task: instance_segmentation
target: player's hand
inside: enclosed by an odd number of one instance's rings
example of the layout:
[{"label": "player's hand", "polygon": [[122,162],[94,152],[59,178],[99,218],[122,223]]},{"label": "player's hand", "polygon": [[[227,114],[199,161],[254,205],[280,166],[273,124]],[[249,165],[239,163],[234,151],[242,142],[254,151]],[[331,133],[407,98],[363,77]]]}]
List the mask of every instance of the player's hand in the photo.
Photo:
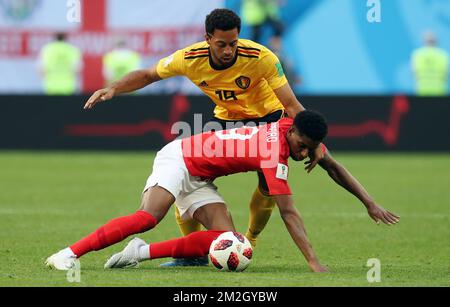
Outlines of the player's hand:
[{"label": "player's hand", "polygon": [[310,263],[309,265],[312,271],[316,273],[325,273],[329,272],[329,269],[325,266],[321,265],[321,264],[317,262],[315,263]]},{"label": "player's hand", "polygon": [[105,88],[103,89],[97,90],[88,100],[84,105],[84,109],[90,109],[94,107],[97,103],[112,99],[114,97],[115,91],[114,89],[110,88]]},{"label": "player's hand", "polygon": [[380,206],[376,205],[378,204],[373,204],[367,208],[369,216],[378,224],[380,224],[380,221],[388,225],[394,225],[398,223],[400,219],[400,217],[386,210]]},{"label": "player's hand", "polygon": [[318,163],[318,162],[324,158],[324,154],[322,150],[322,144],[320,144],[315,150],[315,151],[309,154],[309,160],[305,162],[306,168],[305,166],[305,170],[308,172],[306,173],[310,173],[313,169]]}]

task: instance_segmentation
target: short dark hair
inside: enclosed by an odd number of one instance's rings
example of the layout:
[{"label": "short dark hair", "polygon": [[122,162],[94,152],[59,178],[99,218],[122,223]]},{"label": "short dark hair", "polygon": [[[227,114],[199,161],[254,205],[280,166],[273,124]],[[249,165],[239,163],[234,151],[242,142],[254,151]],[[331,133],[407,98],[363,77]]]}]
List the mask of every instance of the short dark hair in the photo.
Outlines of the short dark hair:
[{"label": "short dark hair", "polygon": [[205,27],[206,33],[210,34],[214,34],[214,30],[217,29],[224,31],[228,31],[237,28],[239,34],[240,33],[241,27],[241,19],[236,13],[231,10],[227,9],[214,9],[210,14],[206,16]]},{"label": "short dark hair", "polygon": [[328,125],[324,116],[320,113],[316,111],[310,110],[305,110],[298,113],[294,120],[294,126],[298,129],[299,133],[304,134],[312,140],[317,142],[321,142],[326,136],[328,132]]}]

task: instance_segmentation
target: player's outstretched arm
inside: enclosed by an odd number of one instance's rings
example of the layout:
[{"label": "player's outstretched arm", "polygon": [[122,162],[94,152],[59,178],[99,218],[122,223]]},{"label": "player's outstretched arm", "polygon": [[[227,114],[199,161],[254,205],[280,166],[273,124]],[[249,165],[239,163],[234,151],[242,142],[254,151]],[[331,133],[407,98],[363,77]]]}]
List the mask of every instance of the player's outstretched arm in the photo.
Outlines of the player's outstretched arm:
[{"label": "player's outstretched arm", "polygon": [[128,93],[142,88],[155,82],[161,80],[156,70],[156,65],[146,70],[137,70],[129,73],[119,80],[110,85],[109,87],[98,90],[92,95],[84,105],[84,109],[90,109],[96,105],[97,103],[112,99],[115,95],[124,93]]},{"label": "player's outstretched arm", "polygon": [[[283,86],[279,88],[274,90],[274,92],[282,104],[290,118],[294,118],[300,112],[305,110],[304,106],[299,102],[292,89],[288,83]],[[318,146],[316,150],[311,154],[309,162],[306,168],[306,172],[310,173],[319,162],[321,160],[325,157],[322,151],[322,146]]]},{"label": "player's outstretched arm", "polygon": [[308,239],[304,225],[300,215],[294,205],[292,197],[289,195],[277,195],[275,199],[279,208],[281,216],[284,222],[287,229],[295,243],[301,251],[308,263],[310,267],[313,272],[328,272],[327,268],[321,265]]},{"label": "player's outstretched arm", "polygon": [[304,106],[299,102],[289,84],[288,83],[279,88],[274,90],[274,92],[277,97],[282,104],[286,111],[286,112],[290,118],[295,118],[296,115],[300,112],[305,110]]},{"label": "player's outstretched arm", "polygon": [[370,217],[378,224],[382,221],[384,223],[388,225],[393,225],[399,222],[400,217],[386,210],[377,204],[375,202],[370,196],[363,186],[359,182],[346,168],[339,163],[327,152],[324,158],[319,163],[322,168],[326,170],[331,178],[338,184],[343,187],[359,199],[363,203],[367,210]]}]

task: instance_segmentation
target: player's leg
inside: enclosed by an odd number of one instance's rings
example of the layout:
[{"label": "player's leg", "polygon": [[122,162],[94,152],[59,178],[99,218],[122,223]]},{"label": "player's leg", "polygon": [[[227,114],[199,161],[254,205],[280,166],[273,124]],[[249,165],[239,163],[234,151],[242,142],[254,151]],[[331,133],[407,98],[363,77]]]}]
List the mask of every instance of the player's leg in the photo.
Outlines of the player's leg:
[{"label": "player's leg", "polygon": [[[175,141],[168,144],[158,152],[154,161],[152,173],[147,180],[142,197],[140,208],[134,215],[124,217],[113,220],[90,235],[71,246],[70,249],[79,257],[90,251],[101,249],[121,241],[130,235],[146,231],[156,226],[164,217],[175,200],[175,197],[181,193],[180,188],[187,172],[183,168],[184,163],[181,153],[181,141]],[[140,221],[136,216],[141,217]]]},{"label": "player's leg", "polygon": [[[197,221],[195,219],[189,218],[182,218],[179,211],[177,206],[174,206],[175,216],[176,221],[179,227],[180,231],[183,235],[187,235],[194,232],[202,230],[201,229],[201,224]],[[227,124],[227,121],[219,119],[214,117],[213,119],[209,121],[211,123],[215,125],[210,127],[216,131],[225,129]]]},{"label": "player's leg", "polygon": [[[208,229],[231,229],[232,223],[231,218],[226,209],[223,198],[219,194],[216,187],[212,184],[210,184],[187,195],[180,196],[177,198],[176,205],[182,213],[180,219],[185,220],[189,220],[193,219],[201,223]],[[207,257],[206,257],[196,259],[192,258],[178,258],[160,265],[164,267],[185,266],[204,266],[208,265],[208,261]],[[209,216],[216,213],[219,213],[215,223],[207,222],[213,220]],[[203,208],[207,203],[210,210],[205,211],[208,213],[206,216]],[[222,212],[224,217],[228,218],[228,220],[222,220]],[[195,213],[198,216],[194,216]]]},{"label": "player's leg", "polygon": [[[181,153],[181,142],[171,142],[162,149],[157,155],[154,162],[152,174],[149,177],[145,186],[140,209],[133,214],[114,219],[79,241],[55,254],[49,257],[46,262],[47,265],[61,270],[67,270],[74,264],[74,260],[89,252],[99,250],[121,241],[127,237],[133,234],[144,232],[153,228],[165,215],[179,193],[184,179],[188,170],[183,169],[184,163]],[[178,151],[179,155],[174,154]]]},{"label": "player's leg", "polygon": [[214,203],[208,204],[197,209],[195,211],[193,214],[193,218],[203,225],[206,229],[211,230],[236,231],[230,214],[225,203],[217,202],[219,203]]},{"label": "player's leg", "polygon": [[129,242],[127,246],[120,252],[115,254],[106,262],[104,267],[109,269],[116,268],[124,268],[137,267],[140,262],[148,260],[170,257],[177,259],[181,258],[186,259],[192,258],[207,257],[211,243],[222,233],[225,231],[222,230],[207,230],[203,231],[198,231],[182,237],[165,241],[147,244],[143,239],[135,238]]},{"label": "player's leg", "polygon": [[206,230],[204,231],[198,231],[186,236],[166,241],[152,243],[148,245],[149,255],[148,254],[149,259],[156,259],[170,257],[177,259],[178,258],[190,258],[207,257],[211,244],[220,234],[224,232],[223,230]]},{"label": "player's leg", "polygon": [[188,235],[191,233],[202,230],[201,229],[201,224],[197,221],[193,219],[187,219],[185,220],[181,218],[178,208],[175,206],[175,215],[176,221],[179,227],[180,231],[183,235]]},{"label": "player's leg", "polygon": [[167,189],[157,185],[147,189],[144,193],[142,199],[141,203],[140,210],[144,211],[152,215],[156,219],[158,223],[164,218],[171,206],[174,202],[175,198],[172,193],[167,190]]},{"label": "player's leg", "polygon": [[136,267],[138,263],[146,260],[170,257],[177,259],[195,259],[207,257],[211,243],[217,236],[226,231],[236,231],[226,205],[222,202],[216,203],[204,204],[196,209],[193,214],[193,218],[201,223],[209,231],[198,231],[182,237],[161,242],[146,244],[143,240],[136,238],[129,242],[127,246],[120,252],[112,256],[105,264],[105,268],[113,268]]},{"label": "player's leg", "polygon": [[149,247],[149,259],[154,259],[167,257],[180,258],[192,258],[207,257],[211,243],[215,239],[222,233],[226,231],[236,231],[226,205],[222,202],[217,202],[203,205],[200,207],[196,208],[192,215],[194,220],[198,221],[208,230],[194,232],[186,236],[180,238],[162,242],[155,243],[151,243]]},{"label": "player's leg", "polygon": [[[189,218],[183,219],[180,214],[177,206],[173,206],[175,207],[175,215],[176,221],[182,235],[186,236],[190,234],[201,230],[201,224],[194,219]],[[208,261],[207,257],[201,257],[199,258],[176,258],[171,261],[164,263],[159,266],[163,267],[189,266],[204,266],[208,265]]]},{"label": "player's leg", "polygon": [[175,199],[173,195],[163,188],[156,186],[149,189],[144,193],[140,210],[130,215],[117,218],[110,221],[93,232],[75,243],[48,258],[46,264],[51,267],[61,270],[66,270],[72,267],[75,259],[80,257],[92,251],[97,251],[117,243],[131,235],[144,232],[154,228],[165,215]]},{"label": "player's leg", "polygon": [[[100,250],[121,241],[130,235],[147,231],[155,226],[160,220],[166,207],[170,207],[174,200],[172,195],[161,187],[154,187],[149,189],[144,193],[140,210],[130,215],[117,218],[110,221],[89,235],[69,247],[78,258],[89,252]],[[163,209],[157,209],[157,206],[161,206]]]},{"label": "player's leg", "polygon": [[264,175],[258,172],[259,183],[252,197],[250,204],[250,210],[248,228],[246,235],[247,239],[248,239],[254,248],[256,245],[256,241],[258,236],[265,227],[271,215],[276,203],[273,197],[268,196],[268,189],[267,184],[265,180]]},{"label": "player's leg", "polygon": [[[270,217],[275,206],[275,201],[272,197],[268,196],[268,188],[264,177],[260,172],[258,174],[259,183],[252,196],[249,207],[250,209],[248,229],[246,235],[253,247],[256,247],[256,240],[258,235],[265,227]],[[261,124],[276,122],[286,115],[284,110],[279,110],[257,120],[256,123],[260,125]]]},{"label": "player's leg", "polygon": [[141,205],[139,210],[133,214],[126,216],[117,218],[112,220],[89,235],[69,247],[78,258],[91,251],[97,251],[121,241],[133,234],[141,233],[149,230],[156,226],[165,215],[175,199],[173,195],[165,189],[159,186],[155,186],[148,189],[143,195]]}]

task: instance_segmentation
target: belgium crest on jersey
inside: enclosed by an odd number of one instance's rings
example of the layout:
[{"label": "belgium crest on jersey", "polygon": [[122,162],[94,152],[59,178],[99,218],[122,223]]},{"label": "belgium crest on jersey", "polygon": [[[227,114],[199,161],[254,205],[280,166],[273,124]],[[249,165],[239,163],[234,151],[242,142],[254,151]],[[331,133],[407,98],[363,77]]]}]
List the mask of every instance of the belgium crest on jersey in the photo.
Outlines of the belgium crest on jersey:
[{"label": "belgium crest on jersey", "polygon": [[251,82],[251,79],[247,77],[243,76],[241,76],[235,80],[236,85],[240,88],[245,90],[246,89],[250,86]]}]

